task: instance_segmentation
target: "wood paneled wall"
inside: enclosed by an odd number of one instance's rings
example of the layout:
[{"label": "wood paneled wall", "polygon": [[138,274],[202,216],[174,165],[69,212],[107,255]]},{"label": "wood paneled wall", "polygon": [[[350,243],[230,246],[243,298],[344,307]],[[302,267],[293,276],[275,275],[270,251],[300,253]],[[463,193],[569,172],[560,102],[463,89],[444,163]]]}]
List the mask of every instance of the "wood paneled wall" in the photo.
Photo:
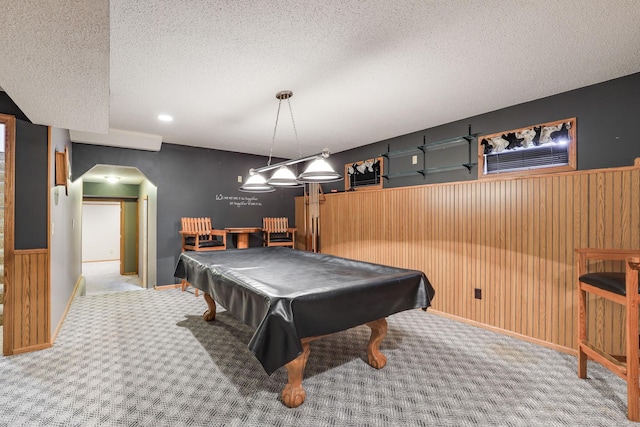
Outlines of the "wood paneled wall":
[{"label": "wood paneled wall", "polygon": [[18,250],[14,251],[13,274],[6,298],[11,300],[6,302],[11,305],[11,319],[4,327],[11,328],[4,333],[10,334],[13,346],[11,350],[13,354],[50,347],[50,322],[49,257],[47,249],[34,249],[32,250]]},{"label": "wood paneled wall", "polygon": [[[3,354],[8,355],[51,347],[50,330],[50,257],[48,248],[36,249],[15,249],[15,211],[16,199],[15,195],[16,167],[16,122],[13,116],[0,115],[0,121],[6,124],[4,187],[4,285]],[[51,152],[51,129],[48,128],[47,154]],[[46,188],[50,188],[51,170],[51,163],[49,161]],[[50,213],[47,199],[47,237],[49,235]],[[28,197],[34,197],[30,192]]]},{"label": "wood paneled wall", "polygon": [[[436,290],[433,308],[444,313],[549,343],[553,347],[575,349],[575,247],[640,248],[640,167],[628,167],[516,178],[440,184],[358,192],[328,194],[320,209],[320,249],[323,253],[424,271]],[[621,351],[624,341],[622,329],[624,312],[613,305],[594,298],[589,305],[591,323],[590,334],[597,334],[596,341],[611,352]],[[296,224],[304,224],[303,199],[296,200]],[[482,299],[474,299],[474,288],[482,289]],[[595,327],[596,320],[602,322],[602,327]]]}]

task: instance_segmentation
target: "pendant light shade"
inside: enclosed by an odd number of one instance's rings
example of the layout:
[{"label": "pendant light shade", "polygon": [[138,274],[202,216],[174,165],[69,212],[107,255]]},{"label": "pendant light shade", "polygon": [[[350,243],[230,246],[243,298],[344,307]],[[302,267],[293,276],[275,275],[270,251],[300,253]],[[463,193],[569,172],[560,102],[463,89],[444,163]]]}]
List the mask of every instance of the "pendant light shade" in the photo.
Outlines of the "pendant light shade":
[{"label": "pendant light shade", "polygon": [[266,179],[258,173],[250,174],[250,176],[245,183],[238,189],[245,192],[264,193],[271,192],[275,191],[275,188],[267,183]]},{"label": "pendant light shade", "polygon": [[317,158],[309,165],[305,171],[298,176],[297,181],[309,183],[323,183],[339,181],[343,179],[341,175],[334,171],[333,169],[325,159],[321,157],[322,158]]},{"label": "pendant light shade", "polygon": [[276,186],[291,187],[298,186],[302,184],[297,181],[295,174],[286,166],[284,165],[279,167],[269,180],[266,182],[270,185]]}]

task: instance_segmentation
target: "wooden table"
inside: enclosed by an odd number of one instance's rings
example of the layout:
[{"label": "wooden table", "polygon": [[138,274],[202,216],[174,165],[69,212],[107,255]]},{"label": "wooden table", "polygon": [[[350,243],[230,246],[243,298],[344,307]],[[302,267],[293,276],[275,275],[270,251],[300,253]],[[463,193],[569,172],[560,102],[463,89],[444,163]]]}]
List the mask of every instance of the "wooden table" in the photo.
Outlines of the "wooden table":
[{"label": "wooden table", "polygon": [[232,227],[224,229],[229,233],[237,235],[237,240],[236,249],[245,249],[249,247],[249,235],[252,233],[261,232],[263,228],[255,227]]},{"label": "wooden table", "polygon": [[[288,374],[288,381],[281,393],[281,397],[283,402],[287,407],[292,408],[298,407],[305,401],[306,393],[302,385],[305,367],[309,357],[310,351],[310,342],[323,338],[332,334],[327,334],[322,336],[308,337],[301,338],[302,353],[294,359],[284,365]],[[371,329],[371,333],[367,348],[368,364],[376,369],[381,369],[387,364],[387,358],[380,350],[380,344],[387,334],[388,328],[388,324],[386,318],[381,318],[365,324]],[[209,309],[203,315],[204,321],[211,321],[215,320],[216,314],[216,302],[206,291],[203,295]]]}]

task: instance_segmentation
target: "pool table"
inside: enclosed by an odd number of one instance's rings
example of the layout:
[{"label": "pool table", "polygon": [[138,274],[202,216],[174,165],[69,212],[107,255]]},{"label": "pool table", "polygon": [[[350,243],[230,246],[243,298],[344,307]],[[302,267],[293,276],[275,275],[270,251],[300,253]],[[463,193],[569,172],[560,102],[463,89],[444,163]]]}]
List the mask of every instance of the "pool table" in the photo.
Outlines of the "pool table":
[{"label": "pool table", "polygon": [[283,402],[290,407],[300,406],[306,397],[302,385],[303,372],[309,355],[309,343],[324,336],[360,325],[366,324],[372,331],[367,351],[369,364],[379,369],[385,366],[387,360],[378,348],[387,331],[386,317],[404,310],[429,307],[435,291],[423,272],[358,261],[334,256],[278,247],[264,247],[210,252],[181,252],[174,275],[203,291],[208,308],[203,317],[207,322],[215,319],[217,302],[237,318],[256,330],[248,346],[268,375],[284,365],[288,372],[288,382],[282,393]]}]

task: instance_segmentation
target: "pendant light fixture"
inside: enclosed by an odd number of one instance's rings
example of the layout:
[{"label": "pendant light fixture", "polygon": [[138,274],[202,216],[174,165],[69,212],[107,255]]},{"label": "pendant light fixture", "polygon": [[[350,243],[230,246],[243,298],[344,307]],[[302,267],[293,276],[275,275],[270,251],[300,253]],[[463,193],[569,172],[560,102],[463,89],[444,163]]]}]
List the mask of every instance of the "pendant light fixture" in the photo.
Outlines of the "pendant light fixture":
[{"label": "pendant light fixture", "polygon": [[[294,160],[290,160],[271,165],[271,162],[279,118],[281,104],[284,99],[288,104],[297,145],[299,150],[299,141],[291,107],[290,99],[293,95],[293,91],[279,91],[275,96],[279,101],[275,124],[272,138],[272,142],[267,166],[250,170],[250,175],[246,182],[239,189],[240,191],[251,192],[271,192],[275,190],[274,186],[277,187],[298,187],[304,185],[304,183],[319,183],[340,181],[343,177],[334,171],[325,159],[329,157],[330,153],[328,149],[324,149],[322,153],[315,154],[311,156],[303,157]],[[295,164],[308,161],[313,160],[307,169],[297,177],[288,167]],[[266,179],[259,173],[268,171],[273,169],[277,169],[270,179]]]},{"label": "pendant light fixture", "polygon": [[322,155],[314,159],[303,173],[300,174],[297,178],[298,181],[306,183],[323,183],[339,181],[343,179],[341,175],[334,171],[333,169],[325,159],[329,154],[327,149],[325,158],[325,151],[323,151]]},{"label": "pendant light fixture", "polygon": [[300,186],[301,184],[297,179],[295,174],[285,165],[281,165],[276,171],[268,181],[267,180],[268,184],[276,186],[284,186],[289,187],[296,186]]},{"label": "pendant light fixture", "polygon": [[251,169],[249,178],[246,181],[239,189],[239,190],[244,192],[263,193],[271,192],[275,191],[275,188],[267,183],[267,180],[260,174]]}]

